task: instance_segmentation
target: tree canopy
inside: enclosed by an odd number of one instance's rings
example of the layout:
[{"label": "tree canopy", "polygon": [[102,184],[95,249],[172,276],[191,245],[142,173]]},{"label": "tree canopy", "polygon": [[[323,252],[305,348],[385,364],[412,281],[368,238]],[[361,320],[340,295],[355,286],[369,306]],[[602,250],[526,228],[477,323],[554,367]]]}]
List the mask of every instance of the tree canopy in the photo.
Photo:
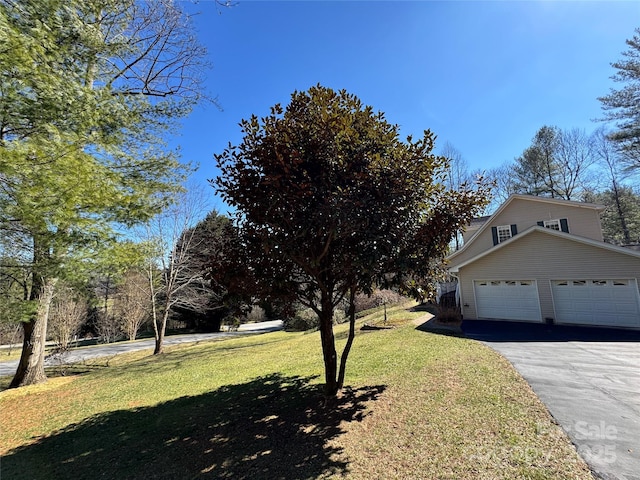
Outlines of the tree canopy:
[{"label": "tree canopy", "polygon": [[594,163],[594,156],[591,137],[579,129],[562,129],[552,126],[543,126],[534,135],[531,145],[524,150],[521,156],[517,157],[511,170],[513,177],[507,176],[508,183],[504,189],[519,193],[570,200],[574,200],[585,191],[585,182],[588,168]]},{"label": "tree canopy", "polygon": [[185,286],[176,292],[176,302],[173,308],[177,311],[180,318],[191,327],[199,330],[214,331],[219,330],[222,319],[227,311],[224,304],[226,289],[222,284],[212,284],[207,274],[211,259],[223,253],[224,249],[223,244],[231,222],[229,218],[213,210],[196,225],[182,233],[176,246],[176,252],[183,252],[184,273],[178,278],[178,286]]},{"label": "tree canopy", "polygon": [[411,276],[432,274],[433,260],[443,256],[454,233],[483,207],[488,196],[486,185],[463,185],[459,191],[446,190],[443,181],[447,160],[433,154],[435,136],[427,130],[421,139],[400,139],[398,126],[387,122],[384,115],[343,90],[338,92],[318,85],[305,92],[294,92],[286,109],[276,104],[268,116],[258,120],[256,116],[241,122],[244,139],[240,145],[230,147],[216,157],[221,173],[213,182],[223,199],[236,210],[238,263],[244,277],[241,285],[275,298],[296,299],[319,315],[325,370],[326,394],[334,396],[342,385],[346,360],[353,337],[354,314],[350,317],[352,329],[338,372],[332,321],[334,308],[346,297],[352,306],[356,292],[370,293],[375,285],[406,283]]},{"label": "tree canopy", "polygon": [[623,58],[611,64],[616,70],[615,74],[610,78],[623,85],[617,89],[611,88],[609,94],[599,98],[605,114],[604,121],[615,121],[617,129],[611,135],[621,152],[625,154],[630,168],[635,170],[640,169],[640,28],[637,28],[632,38],[625,41],[629,49],[622,53]]},{"label": "tree canopy", "polygon": [[187,170],[178,160],[176,153],[165,149],[164,136],[177,119],[187,114],[199,95],[200,84],[198,76],[204,63],[204,52],[192,35],[188,20],[172,1],[140,2],[132,0],[0,0],[0,232],[21,248],[22,267],[29,272],[28,299],[38,305],[37,312],[26,322],[23,354],[13,387],[45,380],[42,360],[48,310],[57,279],[65,275],[73,258],[90,258],[115,236],[115,226],[146,220],[165,207]]}]

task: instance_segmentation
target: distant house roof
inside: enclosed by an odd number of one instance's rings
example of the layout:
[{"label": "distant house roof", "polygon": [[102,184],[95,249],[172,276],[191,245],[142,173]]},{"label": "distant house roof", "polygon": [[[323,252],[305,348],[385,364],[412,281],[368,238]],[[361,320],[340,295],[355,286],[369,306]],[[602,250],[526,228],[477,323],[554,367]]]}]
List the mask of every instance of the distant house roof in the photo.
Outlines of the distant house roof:
[{"label": "distant house roof", "polygon": [[491,215],[487,215],[487,216],[478,217],[471,220],[470,225],[469,224],[470,229],[478,228],[484,224],[490,217],[491,219]]}]

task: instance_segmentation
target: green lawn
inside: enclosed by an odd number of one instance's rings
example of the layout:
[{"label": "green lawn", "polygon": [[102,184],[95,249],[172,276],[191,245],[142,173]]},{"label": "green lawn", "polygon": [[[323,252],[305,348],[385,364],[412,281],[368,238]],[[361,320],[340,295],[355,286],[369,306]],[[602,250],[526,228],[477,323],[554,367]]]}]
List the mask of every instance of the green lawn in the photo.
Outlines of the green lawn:
[{"label": "green lawn", "polygon": [[[390,323],[401,326],[390,330],[358,332],[347,368],[348,387],[336,402],[325,403],[321,393],[322,358],[318,333],[274,333],[172,348],[158,358],[146,351],[70,369],[43,385],[0,392],[0,479],[189,479],[193,478],[278,479],[348,478],[359,479],[592,479],[588,469],[525,382],[504,359],[475,341],[417,331],[411,321],[424,313],[398,308],[389,310]],[[346,325],[335,327],[341,344],[346,338]],[[359,319],[359,323],[379,321],[379,313]]]},{"label": "green lawn", "polygon": [[21,353],[22,344],[15,346],[10,347],[12,348],[6,347],[0,349],[0,362],[11,361],[20,359]]}]

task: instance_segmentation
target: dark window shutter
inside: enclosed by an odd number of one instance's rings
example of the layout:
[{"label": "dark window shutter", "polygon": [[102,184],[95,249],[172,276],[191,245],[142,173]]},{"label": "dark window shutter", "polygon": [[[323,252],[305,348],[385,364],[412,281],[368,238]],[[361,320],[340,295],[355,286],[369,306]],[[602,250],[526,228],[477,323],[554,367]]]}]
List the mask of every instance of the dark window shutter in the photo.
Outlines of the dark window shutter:
[{"label": "dark window shutter", "polygon": [[516,235],[517,233],[517,225],[515,224],[510,224],[511,232],[512,237]]},{"label": "dark window shutter", "polygon": [[537,224],[539,226],[544,227],[544,221],[538,221]]},{"label": "dark window shutter", "polygon": [[560,223],[561,231],[567,233],[569,233],[568,222],[566,218],[562,218],[564,219],[560,219]]},{"label": "dark window shutter", "polygon": [[493,244],[496,245],[498,244],[498,238],[497,227],[493,226],[495,227],[491,227],[492,234],[493,240]]}]

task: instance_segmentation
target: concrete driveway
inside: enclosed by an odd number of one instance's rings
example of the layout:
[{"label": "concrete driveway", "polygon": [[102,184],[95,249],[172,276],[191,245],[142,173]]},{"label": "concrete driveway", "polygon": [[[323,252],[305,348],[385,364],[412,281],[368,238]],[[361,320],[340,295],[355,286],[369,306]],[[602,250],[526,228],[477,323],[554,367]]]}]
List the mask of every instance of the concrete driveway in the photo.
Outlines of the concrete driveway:
[{"label": "concrete driveway", "polygon": [[482,341],[507,358],[527,381],[555,419],[563,428],[597,477],[605,479],[640,480],[640,332],[605,329],[536,325],[511,322],[465,321],[461,327],[466,337]]}]

